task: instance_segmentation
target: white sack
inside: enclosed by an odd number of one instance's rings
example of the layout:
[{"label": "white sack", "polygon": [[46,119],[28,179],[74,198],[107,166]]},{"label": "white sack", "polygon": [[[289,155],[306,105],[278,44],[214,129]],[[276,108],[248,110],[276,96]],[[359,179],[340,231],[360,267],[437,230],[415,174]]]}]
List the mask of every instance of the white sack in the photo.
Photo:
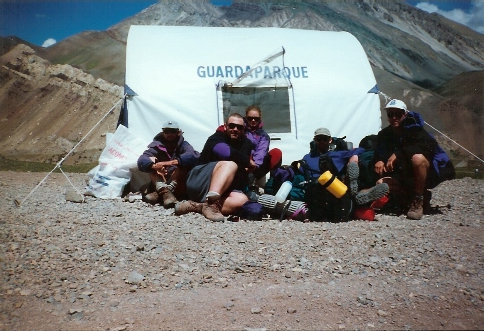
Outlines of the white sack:
[{"label": "white sack", "polygon": [[136,167],[137,160],[146,148],[148,143],[142,140],[131,133],[129,129],[122,125],[119,125],[115,132],[107,141],[106,146],[100,156],[98,165],[88,173],[90,180],[85,193],[99,198],[110,199],[120,197],[126,184],[129,182],[131,177],[130,168]]}]

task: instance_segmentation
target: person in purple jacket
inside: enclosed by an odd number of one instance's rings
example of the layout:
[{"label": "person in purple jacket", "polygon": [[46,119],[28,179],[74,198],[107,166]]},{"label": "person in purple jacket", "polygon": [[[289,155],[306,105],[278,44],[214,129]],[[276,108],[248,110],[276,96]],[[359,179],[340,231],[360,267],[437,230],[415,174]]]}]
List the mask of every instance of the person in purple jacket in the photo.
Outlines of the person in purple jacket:
[{"label": "person in purple jacket", "polygon": [[139,170],[150,174],[153,192],[143,195],[143,200],[150,203],[155,204],[162,201],[164,208],[172,208],[177,201],[177,197],[184,197],[185,189],[186,173],[198,162],[199,154],[184,138],[182,132],[177,122],[173,121],[168,121],[163,124],[162,131],[156,135],[148,147],[138,159],[137,164]]},{"label": "person in purple jacket", "polygon": [[254,182],[266,175],[271,170],[279,166],[282,161],[282,153],[279,149],[275,148],[269,151],[270,137],[263,128],[262,116],[262,112],[259,106],[255,105],[251,105],[246,108],[246,114],[245,118],[246,126],[246,137],[253,143],[254,147],[251,153],[250,166],[249,171],[252,175],[249,185],[253,186]]}]

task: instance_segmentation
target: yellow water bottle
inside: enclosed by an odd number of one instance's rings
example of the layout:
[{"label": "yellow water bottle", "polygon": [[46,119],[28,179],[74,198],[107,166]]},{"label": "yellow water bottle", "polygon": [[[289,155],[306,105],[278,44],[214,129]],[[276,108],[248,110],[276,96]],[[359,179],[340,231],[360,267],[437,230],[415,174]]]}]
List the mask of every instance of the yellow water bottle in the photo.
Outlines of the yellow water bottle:
[{"label": "yellow water bottle", "polygon": [[329,171],[325,171],[318,179],[318,182],[324,187],[334,196],[337,198],[341,198],[347,191],[347,186],[328,170]]}]

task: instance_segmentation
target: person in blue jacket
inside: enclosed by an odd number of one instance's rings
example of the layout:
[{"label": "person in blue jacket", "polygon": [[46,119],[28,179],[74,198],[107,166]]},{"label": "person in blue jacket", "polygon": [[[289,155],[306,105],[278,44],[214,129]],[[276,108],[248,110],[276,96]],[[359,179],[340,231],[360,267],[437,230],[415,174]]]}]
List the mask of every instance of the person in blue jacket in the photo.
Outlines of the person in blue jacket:
[{"label": "person in blue jacket", "polygon": [[143,200],[153,204],[162,202],[165,208],[173,208],[178,199],[175,197],[183,197],[185,192],[186,173],[198,162],[199,154],[184,138],[181,129],[177,122],[173,121],[167,121],[163,124],[162,131],[158,133],[148,147],[138,159],[137,164],[139,170],[150,174],[151,182],[153,186],[153,192],[143,195]]},{"label": "person in blue jacket", "polygon": [[455,178],[455,173],[452,163],[447,155],[440,147],[435,139],[423,128],[424,122],[419,113],[408,111],[406,105],[402,100],[392,99],[385,107],[388,118],[389,125],[378,133],[375,154],[375,162],[374,169],[377,175],[381,177],[380,182],[385,182],[389,184],[391,193],[399,194],[400,201],[409,201],[407,214],[408,218],[418,220],[422,218],[424,211],[424,205],[430,206],[430,190],[444,180]]}]

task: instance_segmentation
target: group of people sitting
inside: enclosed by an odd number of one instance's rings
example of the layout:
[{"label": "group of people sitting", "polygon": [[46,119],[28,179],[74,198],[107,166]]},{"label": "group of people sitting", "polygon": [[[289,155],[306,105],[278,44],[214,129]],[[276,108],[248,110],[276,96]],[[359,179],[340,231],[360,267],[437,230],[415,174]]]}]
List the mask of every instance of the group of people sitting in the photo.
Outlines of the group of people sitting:
[{"label": "group of people sitting", "polygon": [[[335,139],[327,128],[316,128],[309,153],[290,166],[282,165],[282,152],[278,149],[269,150],[270,138],[263,128],[261,109],[255,105],[248,106],[244,116],[237,113],[230,114],[224,123],[207,140],[200,154],[184,139],[180,126],[175,121],[167,121],[143,154],[138,159],[138,169],[151,175],[151,187],[143,193],[143,200],[153,204],[162,203],[165,208],[174,208],[176,216],[192,212],[200,213],[213,222],[224,221],[226,216],[243,214],[249,209],[254,210],[255,198],[260,192],[256,183],[270,173],[266,191],[274,194],[284,181],[293,181],[301,174],[305,174],[306,181],[316,180],[327,169],[348,185],[348,197],[358,205],[368,205],[382,199],[390,199],[400,204],[410,219],[420,219],[424,213],[424,207],[430,205],[430,190],[442,181],[454,177],[454,172],[450,160],[431,135],[424,130],[423,121],[418,113],[408,111],[405,103],[399,100],[391,100],[385,107],[390,124],[371,139],[363,139],[357,149],[335,146]],[[306,200],[304,186],[295,185],[294,189],[303,192],[296,197],[289,195],[290,199]]]}]

